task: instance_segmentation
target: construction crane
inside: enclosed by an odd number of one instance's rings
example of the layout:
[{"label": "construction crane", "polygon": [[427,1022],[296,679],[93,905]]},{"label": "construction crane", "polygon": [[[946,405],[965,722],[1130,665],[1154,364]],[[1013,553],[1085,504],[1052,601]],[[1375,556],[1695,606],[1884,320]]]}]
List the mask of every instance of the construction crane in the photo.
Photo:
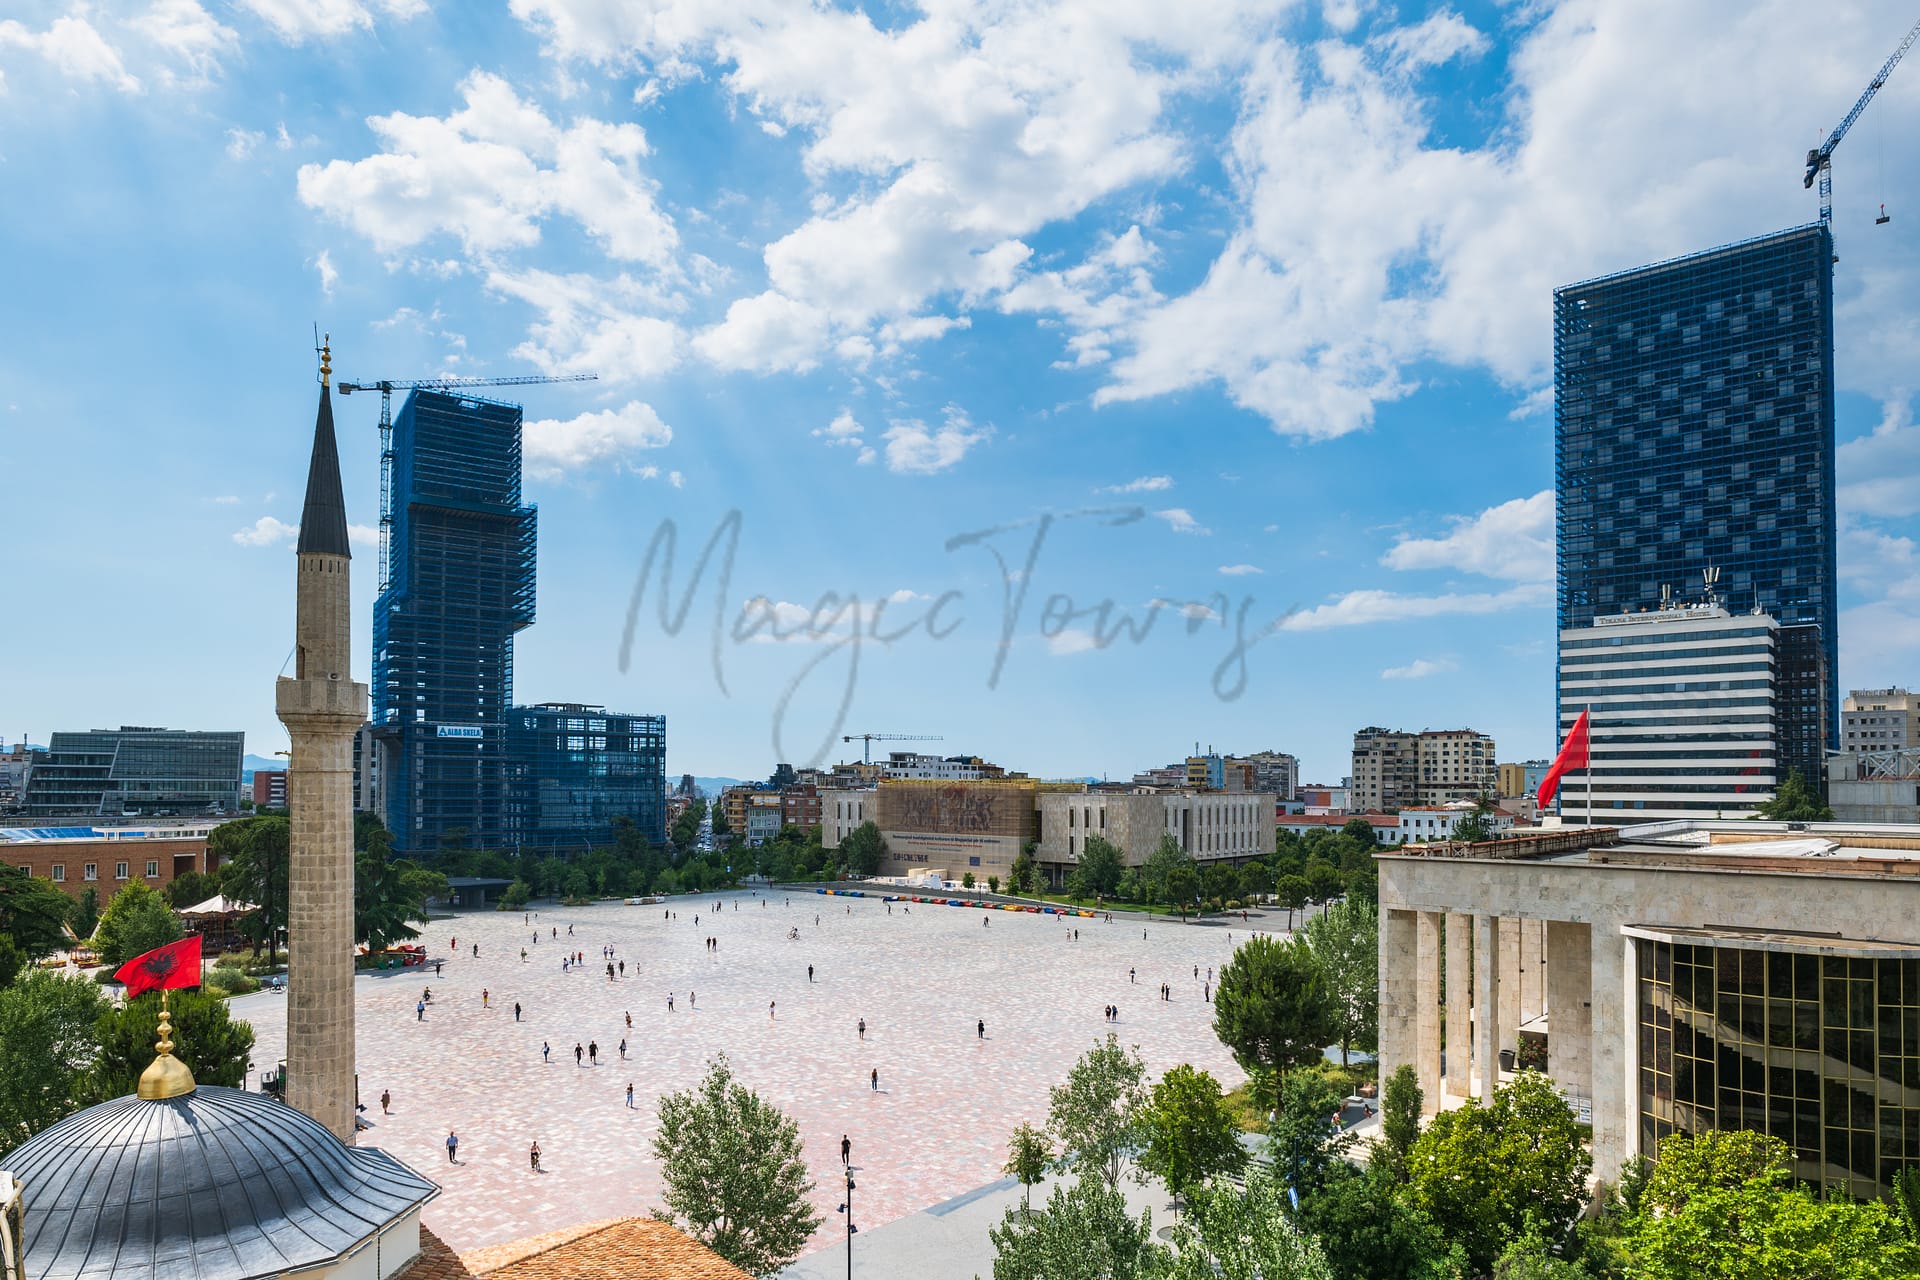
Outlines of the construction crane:
[{"label": "construction crane", "polygon": [[843,735],[843,744],[858,740],[863,741],[863,763],[871,764],[870,751],[872,741],[940,741],[944,739],[937,735],[915,735],[884,733],[866,733],[855,735]]},{"label": "construction crane", "polygon": [[597,381],[597,374],[537,375],[494,378],[472,377],[449,377],[409,380],[382,380],[366,383],[339,382],[338,389],[343,396],[358,392],[378,390],[381,395],[380,421],[381,463],[379,540],[379,592],[384,593],[390,585],[390,539],[394,515],[391,395],[395,390],[422,390],[439,391],[472,388]]},{"label": "construction crane", "polygon": [[[1821,224],[1831,232],[1832,212],[1831,187],[1831,155],[1877,93],[1885,84],[1894,69],[1920,36],[1920,22],[1916,22],[1906,33],[1903,39],[1838,126],[1830,132],[1819,147],[1807,152],[1803,188],[1811,188],[1818,180]],[[1883,207],[1876,223],[1883,224],[1889,221]]]}]

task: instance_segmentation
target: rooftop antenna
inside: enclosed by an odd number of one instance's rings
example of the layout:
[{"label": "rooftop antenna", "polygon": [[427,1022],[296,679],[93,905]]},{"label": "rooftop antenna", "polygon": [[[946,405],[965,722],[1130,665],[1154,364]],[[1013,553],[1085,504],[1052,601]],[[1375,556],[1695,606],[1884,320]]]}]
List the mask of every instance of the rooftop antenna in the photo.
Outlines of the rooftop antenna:
[{"label": "rooftop antenna", "polygon": [[1719,581],[1721,571],[1718,566],[1710,566],[1703,570],[1704,589],[1707,603],[1710,607],[1718,604],[1717,593],[1715,589]]},{"label": "rooftop antenna", "polygon": [[1673,606],[1673,589],[1671,583],[1662,583],[1660,590],[1660,611],[1669,611]]},{"label": "rooftop antenna", "polygon": [[[314,350],[323,366],[327,363],[327,357],[330,347],[330,333],[323,336],[317,328],[317,322],[314,322]],[[323,369],[317,376],[317,380],[324,384],[328,381],[327,370]]]}]

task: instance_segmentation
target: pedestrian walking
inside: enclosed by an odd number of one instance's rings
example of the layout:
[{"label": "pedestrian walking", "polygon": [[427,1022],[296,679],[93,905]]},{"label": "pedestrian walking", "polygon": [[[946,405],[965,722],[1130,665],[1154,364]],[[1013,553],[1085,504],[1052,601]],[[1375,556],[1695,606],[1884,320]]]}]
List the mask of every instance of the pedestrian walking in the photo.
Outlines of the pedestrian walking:
[{"label": "pedestrian walking", "polygon": [[984,1040],[984,1019],[978,1021],[977,1026],[977,1030],[978,1038]]},{"label": "pedestrian walking", "polygon": [[588,1046],[588,1055],[592,1065],[597,1066],[597,1041],[591,1041]]},{"label": "pedestrian walking", "polygon": [[630,1109],[634,1108],[634,1085],[630,1081],[626,1087],[626,1106]]},{"label": "pedestrian walking", "polygon": [[670,992],[667,998],[667,1007],[670,1013],[674,1011],[674,995]]},{"label": "pedestrian walking", "polygon": [[550,1042],[543,1041],[542,1051],[544,1063],[550,1060]]},{"label": "pedestrian walking", "polygon": [[850,1166],[850,1154],[851,1146],[850,1139],[847,1135],[843,1134],[840,1145],[843,1164]]},{"label": "pedestrian walking", "polygon": [[450,1164],[457,1164],[457,1152],[458,1142],[457,1133],[450,1130],[445,1142],[448,1158]]},{"label": "pedestrian walking", "polygon": [[435,961],[435,969],[436,977],[441,977],[443,962],[439,961]]},{"label": "pedestrian walking", "polygon": [[417,1020],[424,1021],[424,1014],[425,1002],[422,1000],[416,1002],[416,1012]]},{"label": "pedestrian walking", "polygon": [[625,1012],[625,1021],[627,1029],[631,1031],[632,1025],[632,1016],[630,1011]]},{"label": "pedestrian walking", "polygon": [[1130,967],[1129,971],[1130,983],[1131,984],[1137,983],[1136,970]]},{"label": "pedestrian walking", "polygon": [[472,944],[472,957],[477,958],[479,951],[478,944]]},{"label": "pedestrian walking", "polygon": [[809,982],[813,984],[815,971],[813,965],[809,964],[807,969]]},{"label": "pedestrian walking", "polygon": [[540,1161],[541,1155],[538,1142],[534,1140],[530,1149],[530,1167],[532,1171],[537,1173],[541,1171]]},{"label": "pedestrian walking", "polygon": [[697,993],[690,989],[689,996],[689,1004],[691,1010],[697,1008]]},{"label": "pedestrian walking", "polygon": [[627,1054],[627,1040],[623,1037],[619,1043],[619,1049],[620,1057],[622,1061],[626,1060]]},{"label": "pedestrian walking", "polygon": [[866,1029],[866,1024],[863,1017],[858,1022],[858,1035],[861,1040],[864,1040]]},{"label": "pedestrian walking", "polygon": [[624,978],[624,960],[617,961],[617,966],[620,976]]},{"label": "pedestrian walking", "polygon": [[516,1023],[522,1021],[522,1008],[518,1001],[514,1006],[514,1014]]},{"label": "pedestrian walking", "polygon": [[383,1090],[380,1100],[382,1108],[383,1115],[390,1114],[390,1110],[391,1094],[389,1090]]},{"label": "pedestrian walking", "polygon": [[483,1005],[483,1009],[489,1007],[490,996],[490,992],[487,988],[483,988],[482,999]]},{"label": "pedestrian walking", "polygon": [[872,1070],[870,1078],[870,1083],[871,1091],[877,1092],[877,1082],[878,1074],[877,1067]]},{"label": "pedestrian walking", "polygon": [[577,1042],[575,1048],[576,1062],[577,1066],[583,1065],[584,1049],[582,1045]]},{"label": "pedestrian walking", "polygon": [[770,1021],[775,1019],[775,1014],[776,1002],[770,1000],[769,1007],[769,1015]]}]

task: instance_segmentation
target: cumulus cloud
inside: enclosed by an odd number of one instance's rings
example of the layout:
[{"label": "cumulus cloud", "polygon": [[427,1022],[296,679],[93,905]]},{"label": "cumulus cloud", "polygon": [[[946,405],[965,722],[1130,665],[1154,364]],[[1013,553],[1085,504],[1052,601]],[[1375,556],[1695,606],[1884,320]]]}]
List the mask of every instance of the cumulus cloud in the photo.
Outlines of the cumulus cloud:
[{"label": "cumulus cloud", "polygon": [[571,473],[598,467],[622,468],[650,477],[658,471],[634,462],[635,455],[644,450],[663,447],[672,440],[672,430],[649,404],[633,400],[618,409],[583,413],[569,420],[548,419],[526,423],[523,429],[523,460],[527,475],[540,479],[557,479]]},{"label": "cumulus cloud", "polygon": [[396,113],[367,120],[383,150],[367,159],[301,166],[297,186],[303,203],[363,234],[384,252],[409,248],[441,234],[456,236],[470,255],[526,247],[539,242],[541,221],[552,214],[570,218],[612,258],[667,269],[679,240],[672,221],[654,202],[654,183],[640,169],[650,145],[639,125],[582,118],[562,127],[497,75],[475,70],[459,86],[465,106],[443,118]]},{"label": "cumulus cloud", "polygon": [[755,643],[812,643],[843,637],[857,630],[870,639],[882,640],[882,624],[890,607],[931,600],[931,596],[901,587],[870,602],[847,596],[824,596],[810,606],[760,595],[744,600],[735,623],[736,633]]},{"label": "cumulus cloud", "polygon": [[377,548],[379,543],[379,532],[377,527],[368,525],[350,524],[348,528],[349,541],[351,545],[367,549]]},{"label": "cumulus cloud", "polygon": [[202,83],[218,73],[220,56],[238,47],[238,33],[217,20],[196,0],[158,0],[146,12],[133,19],[130,25],[186,70],[185,76],[175,72],[171,67],[163,68],[161,78],[168,82]]},{"label": "cumulus cloud", "polygon": [[329,251],[322,249],[311,262],[317,273],[322,290],[327,297],[331,297],[339,277],[339,272],[332,262]]},{"label": "cumulus cloud", "polygon": [[1120,495],[1163,491],[1173,487],[1172,477],[1164,475],[1140,477],[1130,482],[1096,488],[1094,492],[1100,494],[1115,494]]},{"label": "cumulus cloud", "polygon": [[1487,614],[1525,607],[1538,607],[1551,602],[1551,592],[1546,584],[1523,584],[1499,592],[1420,595],[1373,589],[1345,592],[1327,603],[1289,615],[1281,625],[1283,630],[1304,631],[1453,615]]},{"label": "cumulus cloud", "polygon": [[18,21],[0,21],[0,49],[15,47],[36,53],[66,78],[83,83],[102,83],[129,94],[142,92],[141,82],[127,71],[121,55],[86,18],[82,10],[54,20],[45,32],[34,32]]},{"label": "cumulus cloud", "polygon": [[824,428],[816,428],[810,434],[830,446],[851,448],[856,450],[856,462],[864,466],[877,460],[877,451],[865,442],[864,429],[848,410],[844,409]]},{"label": "cumulus cloud", "polygon": [[594,373],[604,381],[616,383],[654,378],[673,369],[681,358],[684,339],[678,324],[650,313],[664,302],[656,289],[624,272],[608,280],[585,273],[559,274],[537,270],[512,270],[493,269],[485,279],[489,290],[527,303],[541,315],[529,328],[529,337],[512,352],[550,375]]},{"label": "cumulus cloud", "polygon": [[225,152],[229,159],[238,162],[247,160],[265,137],[262,133],[235,128],[229,128],[226,135],[228,139]]},{"label": "cumulus cloud", "polygon": [[1064,628],[1048,637],[1047,643],[1049,653],[1054,656],[1067,656],[1095,650],[1101,647],[1098,638],[1086,630],[1075,628]]},{"label": "cumulus cloud", "polygon": [[751,298],[738,299],[729,306],[724,321],[696,335],[692,344],[702,355],[722,369],[768,372],[783,371],[804,372],[814,367],[828,334],[827,315],[809,305],[772,290]]},{"label": "cumulus cloud", "polygon": [[1470,517],[1452,517],[1452,531],[1438,538],[1403,537],[1382,558],[1383,565],[1398,570],[1446,569],[1523,582],[1550,582],[1555,574],[1554,531],[1554,493],[1550,488],[1527,498],[1509,500]]},{"label": "cumulus cloud", "polygon": [[261,516],[254,524],[232,533],[232,540],[239,545],[251,547],[266,547],[294,541],[298,537],[299,525],[288,524],[272,516]]},{"label": "cumulus cloud", "polygon": [[902,474],[934,474],[952,467],[961,461],[971,449],[991,438],[992,427],[976,427],[962,409],[949,405],[942,424],[932,428],[918,420],[894,421],[883,435],[886,463],[890,471]]},{"label": "cumulus cloud", "polygon": [[1170,529],[1177,533],[1207,536],[1213,531],[1200,524],[1185,508],[1170,508],[1150,513],[1156,518],[1165,521]]},{"label": "cumulus cloud", "polygon": [[1415,660],[1407,665],[1387,668],[1380,673],[1382,679],[1421,679],[1457,669],[1457,665],[1450,659],[1429,660],[1424,658]]},{"label": "cumulus cloud", "polygon": [[1836,460],[1838,498],[1841,509],[1862,516],[1903,517],[1920,513],[1920,429],[1911,420],[1911,402],[1903,396],[1884,403],[1882,418],[1870,435],[1847,442],[1838,448]]},{"label": "cumulus cloud", "polygon": [[372,29],[379,14],[402,19],[414,17],[428,10],[427,0],[374,0],[373,4],[359,0],[236,0],[237,4],[268,24],[283,41],[297,45],[309,39],[335,37],[357,30]]},{"label": "cumulus cloud", "polygon": [[1243,576],[1264,574],[1264,570],[1255,565],[1244,563],[1220,566],[1217,572],[1227,576]]}]

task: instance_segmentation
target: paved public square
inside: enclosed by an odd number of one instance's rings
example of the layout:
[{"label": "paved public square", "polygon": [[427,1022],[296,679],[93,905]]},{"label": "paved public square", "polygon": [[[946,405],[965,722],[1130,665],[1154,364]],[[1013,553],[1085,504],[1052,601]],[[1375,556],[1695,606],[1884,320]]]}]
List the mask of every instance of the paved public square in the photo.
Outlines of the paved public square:
[{"label": "paved public square", "polygon": [[[586,1221],[659,1207],[659,1169],[650,1152],[660,1094],[694,1086],[712,1054],[725,1050],[738,1078],[799,1122],[824,1224],[810,1249],[842,1237],[840,1138],[849,1135],[857,1173],[856,1222],[867,1231],[998,1180],[1010,1129],[1022,1121],[1044,1122],[1048,1090],[1109,1028],[1142,1050],[1151,1074],[1189,1061],[1231,1086],[1245,1078],[1211,1032],[1205,979],[1259,923],[1083,919],[914,904],[801,893],[754,896],[745,891],[674,900],[670,906],[541,907],[537,929],[518,912],[472,912],[434,923],[422,940],[445,969],[362,976],[356,983],[359,1094],[372,1125],[360,1142],[385,1148],[443,1184],[424,1221],[459,1251]],[[256,1026],[255,1068],[272,1069],[285,1052],[285,998],[261,993],[234,1004]],[[575,1066],[573,1047],[598,1042],[599,1066]],[[626,964],[625,976],[608,981],[602,946]],[[444,1144],[450,1127],[459,1134],[459,1164],[449,1165]],[[545,1172],[531,1173],[527,1150],[537,1139]],[[563,974],[562,955],[583,951],[586,963]],[[414,1006],[429,985],[434,998],[421,1020]],[[381,1115],[381,1091],[392,1091],[392,1115]],[[1105,1005],[1118,1005],[1117,1025],[1103,1019]]]}]

